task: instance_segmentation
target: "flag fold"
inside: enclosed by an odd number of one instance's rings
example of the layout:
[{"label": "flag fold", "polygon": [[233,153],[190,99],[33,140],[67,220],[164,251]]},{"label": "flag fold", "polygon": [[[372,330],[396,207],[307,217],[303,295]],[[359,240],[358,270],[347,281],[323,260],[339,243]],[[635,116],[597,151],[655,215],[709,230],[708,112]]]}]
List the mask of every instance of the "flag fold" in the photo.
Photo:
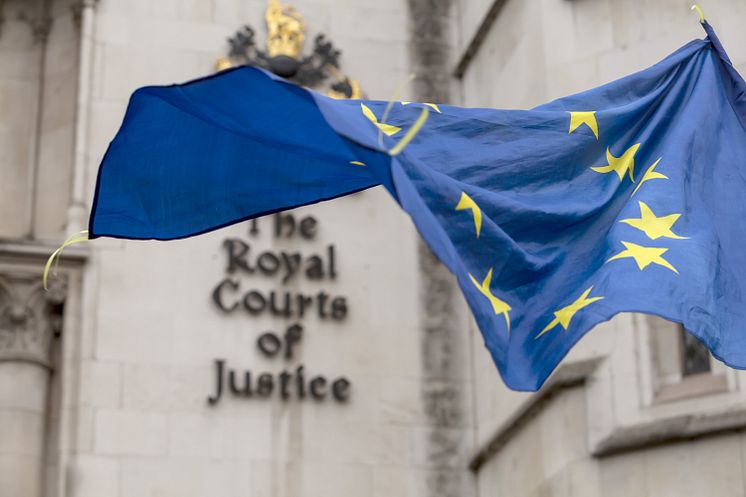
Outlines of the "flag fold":
[{"label": "flag fold", "polygon": [[[456,277],[505,383],[517,390],[537,390],[572,347],[589,329],[623,311],[653,314],[681,324],[704,343],[717,358],[734,367],[746,366],[746,84],[734,69],[710,25],[705,25],[708,38],[691,42],[651,68],[603,86],[525,111],[463,108],[433,103],[395,102],[384,123],[385,101],[335,101],[255,68],[241,67],[181,85],[142,88],[133,93],[124,121],[100,165],[88,236],[167,240],[188,237],[251,218],[383,185],[413,220],[422,237]],[[424,108],[430,116],[411,142],[396,156],[389,154],[422,114]]]}]

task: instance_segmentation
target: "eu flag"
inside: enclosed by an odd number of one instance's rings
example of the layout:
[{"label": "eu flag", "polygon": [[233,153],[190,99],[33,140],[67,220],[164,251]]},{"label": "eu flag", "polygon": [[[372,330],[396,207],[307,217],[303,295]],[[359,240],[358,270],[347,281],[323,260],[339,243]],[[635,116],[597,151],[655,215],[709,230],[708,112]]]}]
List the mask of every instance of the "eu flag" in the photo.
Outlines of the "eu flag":
[{"label": "eu flag", "polygon": [[526,111],[461,108],[430,103],[394,102],[386,119],[386,101],[336,101],[247,66],[181,85],[142,88],[134,92],[121,128],[101,163],[88,236],[167,240],[191,236],[257,216],[333,198],[382,184],[411,217],[426,242],[457,278],[506,385],[519,390],[537,390],[571,348],[589,329],[621,312],[650,313],[682,324],[720,359],[733,367],[746,368],[746,84],[734,69],[711,27],[705,24],[708,38],[691,42],[651,68],[609,84]]}]

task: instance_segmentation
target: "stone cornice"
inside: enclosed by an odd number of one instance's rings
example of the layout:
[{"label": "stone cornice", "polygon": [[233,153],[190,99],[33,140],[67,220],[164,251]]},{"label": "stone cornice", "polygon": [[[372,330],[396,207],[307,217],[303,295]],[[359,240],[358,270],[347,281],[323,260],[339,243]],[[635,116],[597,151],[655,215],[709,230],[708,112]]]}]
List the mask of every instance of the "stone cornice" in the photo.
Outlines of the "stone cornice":
[{"label": "stone cornice", "polygon": [[461,55],[453,73],[455,77],[461,79],[466,72],[472,60],[476,55],[499,15],[507,0],[493,0],[493,2],[469,43]]},{"label": "stone cornice", "polygon": [[683,414],[626,427],[619,428],[595,447],[591,454],[597,457],[607,456],[629,451],[642,447],[647,447],[684,440],[689,440],[724,432],[735,431],[742,432],[746,427],[746,410],[731,410],[710,414]]},{"label": "stone cornice", "polygon": [[[59,247],[59,242],[37,241],[30,241],[15,239],[6,239],[0,238],[0,262],[6,260],[15,262],[32,263],[39,263],[44,264],[49,256]],[[66,248],[61,258],[63,263],[73,265],[81,265],[86,262],[89,252],[84,245]]]},{"label": "stone cornice", "polygon": [[[735,405],[712,412],[695,414],[686,413],[618,427],[591,448],[589,453],[594,457],[603,457],[648,447],[703,437],[725,432],[742,432],[746,427],[746,408],[742,405]],[[498,427],[493,434],[472,456],[469,463],[469,468],[476,473],[488,461],[492,458],[532,419],[554,398],[566,389],[583,386],[604,359],[598,358],[561,365],[540,391],[528,398],[513,415]]]},{"label": "stone cornice", "polygon": [[98,0],[77,0],[70,5],[70,10],[76,25],[80,26],[82,19],[82,14],[85,9],[95,9],[100,1]]}]

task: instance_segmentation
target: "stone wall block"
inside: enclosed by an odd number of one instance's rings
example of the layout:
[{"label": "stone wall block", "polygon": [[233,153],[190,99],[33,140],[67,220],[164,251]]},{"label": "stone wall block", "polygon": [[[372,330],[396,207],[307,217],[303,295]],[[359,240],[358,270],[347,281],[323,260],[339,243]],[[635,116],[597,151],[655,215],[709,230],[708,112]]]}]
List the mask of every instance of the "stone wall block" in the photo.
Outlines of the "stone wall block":
[{"label": "stone wall block", "polygon": [[42,492],[41,473],[35,469],[39,467],[38,461],[38,457],[0,454],[0,495],[12,497],[38,497]]},{"label": "stone wall block", "polygon": [[630,454],[624,454],[607,458],[600,466],[600,488],[605,489],[606,497],[627,497],[631,496],[640,497],[648,497],[647,487],[644,476],[647,470],[645,458],[635,453]]},{"label": "stone wall block", "polygon": [[612,0],[600,0],[589,2],[576,3],[556,0],[542,0],[541,23],[542,37],[544,41],[543,49],[550,64],[565,64],[610,50],[614,47],[613,34],[614,21],[611,8]]},{"label": "stone wall block", "polygon": [[82,363],[81,368],[80,403],[95,407],[103,407],[116,408],[121,406],[122,390],[121,386],[122,382],[121,367],[120,363],[108,362],[92,362]]},{"label": "stone wall block", "polygon": [[113,458],[96,457],[88,455],[81,455],[76,458],[74,464],[71,474],[71,482],[72,494],[76,497],[99,497],[103,496],[112,497],[119,497],[119,462]]},{"label": "stone wall block", "polygon": [[41,367],[35,367],[23,362],[0,362],[0,409],[6,409],[40,413],[44,411],[46,403],[45,395],[38,393],[38,389],[46,385],[49,375],[49,371]]},{"label": "stone wall block", "polygon": [[314,497],[321,495],[328,497],[348,497],[352,495],[356,497],[372,497],[373,489],[373,467],[349,464],[343,466],[319,463],[305,463],[302,469],[302,478],[299,488],[301,497]]},{"label": "stone wall block", "polygon": [[168,431],[167,426],[167,417],[162,414],[101,409],[96,412],[95,419],[94,448],[96,453],[106,455],[124,455],[145,456],[162,455],[167,452]]},{"label": "stone wall block", "polygon": [[176,457],[186,457],[219,458],[223,455],[224,437],[230,437],[231,433],[224,429],[225,424],[217,421],[207,413],[203,414],[171,414],[168,418],[168,434],[169,454]]},{"label": "stone wall block", "polygon": [[206,409],[206,399],[213,387],[213,383],[211,364],[207,363],[203,366],[182,366],[162,364],[143,364],[131,364],[124,366],[122,394],[122,403],[126,409],[167,412],[185,412]]}]

